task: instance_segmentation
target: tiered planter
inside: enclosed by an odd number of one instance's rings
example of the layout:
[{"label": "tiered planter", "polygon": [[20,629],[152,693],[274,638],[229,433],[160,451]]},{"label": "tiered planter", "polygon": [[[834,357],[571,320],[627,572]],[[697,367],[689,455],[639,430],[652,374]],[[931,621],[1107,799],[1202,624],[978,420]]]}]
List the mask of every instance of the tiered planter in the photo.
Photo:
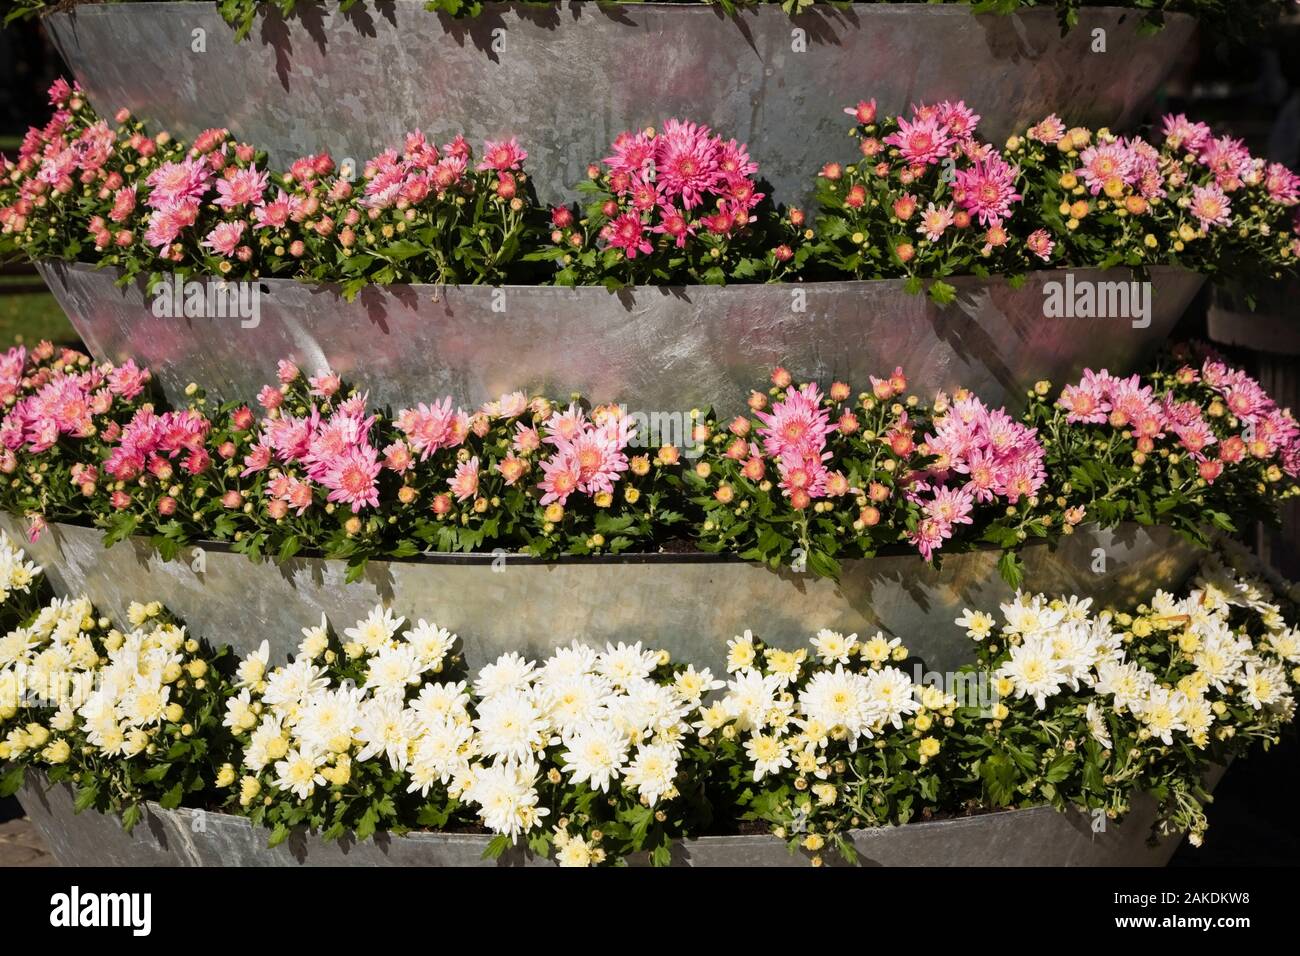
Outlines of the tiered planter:
[{"label": "tiered planter", "polygon": [[[481,859],[490,837],[476,834],[411,833],[405,836],[382,834],[362,844],[349,840],[325,844],[311,833],[297,832],[277,848],[267,848],[267,832],[241,817],[183,809],[167,811],[151,803],[141,822],[127,835],[115,818],[91,812],[74,815],[70,790],[61,786],[49,789],[31,776],[19,797],[59,863],[69,866],[398,866],[551,865],[518,846],[494,862]],[[998,812],[985,815],[851,832],[862,866],[1164,866],[1179,842],[1168,838],[1153,847],[1146,844],[1155,806],[1142,797],[1122,824],[1092,820],[1078,813],[1062,814],[1048,807]],[[769,836],[714,836],[682,841],[673,850],[673,865],[699,867],[736,866],[807,866],[807,854],[791,852],[781,841]],[[841,860],[834,852],[822,856],[832,866]],[[632,865],[644,865],[644,859],[632,859]]]},{"label": "tiered planter", "polygon": [[[206,546],[200,562],[191,551],[164,562],[142,538],[103,548],[100,531],[55,523],[28,549],[60,596],[86,594],[98,608],[121,621],[131,601],[160,600],[184,621],[192,633],[246,654],[268,639],[275,662],[292,657],[304,627],[318,622],[323,612],[337,631],[350,626],[380,602],[409,619],[424,618],[460,634],[468,666],[477,669],[510,650],[541,658],[574,637],[596,644],[638,641],[670,651],[676,659],[723,672],[727,641],[748,627],[773,646],[801,647],[822,627],[869,636],[881,628],[898,637],[933,671],[950,672],[972,659],[970,642],[953,622],[965,607],[991,609],[1014,594],[997,573],[997,550],[948,555],[937,570],[913,553],[846,562],[840,582],[704,554],[578,558],[552,563],[507,554],[435,555],[408,561],[370,562],[362,580],[347,585],[345,563],[301,556],[279,565],[255,564],[217,544]],[[1054,551],[1042,544],[1025,547],[1025,588],[1038,592],[1092,596],[1098,606],[1134,604],[1160,587],[1170,591],[1182,585],[1203,553],[1169,531],[1128,525],[1111,532],[1083,528]],[[22,534],[22,522],[3,514],[0,523],[14,537]]]},{"label": "tiered planter", "polygon": [[[550,202],[568,198],[588,163],[605,155],[613,136],[676,116],[708,124],[748,145],[779,202],[802,203],[812,187],[811,172],[851,150],[840,108],[874,96],[887,114],[917,103],[963,98],[984,117],[983,130],[994,142],[1056,110],[1065,120],[1121,128],[1138,120],[1195,30],[1193,18],[1173,13],[1160,33],[1142,36],[1134,10],[1089,7],[1079,11],[1079,24],[1062,38],[1055,10],[1046,7],[1004,16],[973,16],[965,7],[916,4],[823,5],[792,19],[773,3],[725,15],[716,5],[571,3],[542,7],[488,2],[481,17],[459,21],[426,12],[422,0],[399,0],[341,11],[337,3],[301,4],[289,21],[270,11],[241,44],[211,3],[88,4],[48,19],[54,41],[102,116],[124,107],[182,137],[220,126],[268,150],[278,166],[320,149],[361,164],[415,127],[440,140],[462,131],[472,140],[525,135],[539,197]],[[1105,30],[1106,53],[1092,53],[1096,29]],[[193,50],[198,30],[203,31],[205,52]]]},{"label": "tiered planter", "polygon": [[[48,19],[56,44],[103,116],[124,108],[182,137],[219,125],[268,150],[275,166],[321,150],[361,163],[418,126],[433,139],[523,137],[540,199],[561,202],[617,133],[680,116],[747,143],[776,202],[804,204],[820,164],[852,156],[841,108],[873,96],[887,115],[921,102],[963,99],[984,117],[981,131],[994,142],[1053,111],[1069,122],[1123,128],[1139,118],[1196,27],[1192,18],[1174,14],[1155,36],[1140,35],[1134,11],[1087,7],[1064,37],[1050,8],[1001,17],[921,4],[828,6],[789,19],[774,3],[728,15],[707,5],[487,4],[483,17],[460,21],[427,13],[419,0],[341,11],[337,3],[302,4],[288,21],[271,11],[240,46],[211,3],[87,4]],[[1087,367],[1131,371],[1165,340],[1202,281],[1179,269],[1153,269],[1152,321],[1140,330],[1127,319],[1046,319],[1044,286],[1065,272],[1037,271],[1018,289],[1004,279],[957,278],[958,301],[944,308],[892,281],[625,290],[411,286],[367,289],[351,304],[332,287],[263,280],[259,320],[155,318],[148,289],[86,266],[45,264],[42,273],[96,358],[148,365],[175,403],[192,380],[217,398],[251,397],[287,356],[312,373],[329,367],[368,391],[373,404],[397,407],[446,395],[473,405],[517,387],[627,402],[630,411],[737,410],[777,363],[799,377],[853,382],[902,365],[918,395],[965,385],[993,405],[1017,406],[1036,379],[1067,380]],[[868,635],[880,628],[901,638],[930,671],[951,672],[971,659],[970,643],[953,621],[965,607],[992,608],[1013,594],[998,575],[996,550],[948,555],[937,570],[910,552],[845,563],[839,582],[702,554],[641,555],[543,562],[502,553],[370,562],[360,582],[345,583],[345,564],[302,554],[282,564],[256,564],[213,543],[163,562],[144,538],[104,548],[99,530],[55,523],[28,549],[59,595],[82,594],[119,621],[131,600],[161,600],[195,635],[246,653],[267,638],[277,663],[293,653],[302,627],[326,617],[338,631],[381,602],[402,616],[432,620],[460,634],[468,667],[477,668],[510,650],[537,656],[568,640],[643,642],[720,672],[728,638],[750,627],[775,646],[801,646],[822,627]],[[301,831],[272,851],[265,832],[234,816],[151,806],[130,836],[109,816],[73,815],[69,791],[29,778],[21,799],[61,863],[81,865],[478,864],[487,836],[419,833],[328,845]],[[1122,826],[1040,807],[853,833],[866,865],[1163,865],[1176,843],[1145,846],[1154,807],[1142,799]],[[1085,526],[1055,549],[1025,546],[1026,589],[1122,605],[1183,584],[1202,554],[1167,530],[1125,526],[1109,533]],[[724,836],[682,842],[673,857],[682,866],[802,864],[772,837]],[[1130,281],[1128,271],[1079,270],[1075,281]],[[539,862],[518,849],[501,859],[507,866]],[[0,525],[17,537],[23,522],[0,514]],[[1101,29],[1107,50],[1091,52]]]},{"label": "tiered planter", "polygon": [[[1025,390],[1040,378],[1062,383],[1088,367],[1120,373],[1134,370],[1163,343],[1204,280],[1196,274],[1167,266],[1153,269],[1150,325],[1136,329],[1129,318],[1045,318],[1045,283],[1064,281],[1065,271],[1034,271],[1019,289],[1000,278],[957,278],[958,300],[945,308],[904,289],[904,280],[729,286],[643,287],[614,294],[602,288],[446,286],[421,285],[372,287],[348,304],[333,287],[264,279],[258,325],[246,328],[239,318],[156,318],[145,285],[116,286],[117,272],[82,265],[44,264],[40,271],[95,357],[119,362],[129,358],[154,370],[167,397],[182,402],[185,385],[197,381],[214,397],[247,399],[275,377],[276,361],[290,356],[311,373],[329,367],[369,392],[371,402],[397,408],[449,394],[471,407],[517,387],[561,395],[577,389],[593,401],[621,401],[632,411],[680,411],[709,405],[722,414],[743,410],[745,398],[779,363],[803,380],[840,378],[865,388],[869,376],[903,366],[917,395],[964,386],[993,406],[1022,404]],[[1071,269],[1077,282],[1129,282],[1128,270]]]}]

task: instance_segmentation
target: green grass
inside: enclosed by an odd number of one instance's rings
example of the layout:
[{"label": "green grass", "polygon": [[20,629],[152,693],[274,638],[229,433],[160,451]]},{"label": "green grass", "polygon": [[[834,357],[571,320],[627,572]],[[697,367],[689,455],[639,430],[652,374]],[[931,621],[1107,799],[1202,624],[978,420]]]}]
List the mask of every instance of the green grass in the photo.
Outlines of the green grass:
[{"label": "green grass", "polygon": [[31,345],[43,339],[48,339],[58,344],[75,345],[79,340],[68,319],[51,294],[42,287],[38,277],[0,276],[0,350],[19,343]]}]

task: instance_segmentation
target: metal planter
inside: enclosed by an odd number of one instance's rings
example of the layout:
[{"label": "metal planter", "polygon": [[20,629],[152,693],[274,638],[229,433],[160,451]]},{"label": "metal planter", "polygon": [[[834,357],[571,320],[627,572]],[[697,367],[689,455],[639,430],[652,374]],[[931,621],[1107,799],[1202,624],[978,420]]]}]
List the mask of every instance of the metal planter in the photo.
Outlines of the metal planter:
[{"label": "metal planter", "polygon": [[[456,20],[428,13],[420,0],[393,0],[341,12],[337,3],[299,4],[291,20],[269,11],[241,45],[211,3],[87,4],[47,18],[52,38],[102,116],[123,107],[185,138],[220,125],[270,151],[273,163],[284,166],[299,156],[323,150],[361,164],[417,126],[440,141],[462,131],[476,144],[487,138],[521,137],[541,199],[569,199],[587,164],[606,155],[614,135],[677,117],[706,123],[748,145],[777,202],[803,203],[812,189],[812,171],[852,153],[841,108],[874,96],[887,114],[917,103],[963,98],[984,117],[983,132],[994,142],[1054,111],[1068,121],[1121,128],[1139,120],[1195,30],[1194,18],[1170,13],[1161,32],[1142,37],[1134,10],[1088,7],[1079,11],[1078,25],[1062,38],[1055,9],[1028,9],[1009,16],[974,16],[964,7],[911,4],[824,5],[791,19],[774,3],[727,15],[713,5],[564,3],[543,7],[489,2],[478,19]],[[1096,30],[1104,30],[1105,52],[1093,52]]]},{"label": "metal planter", "polygon": [[1046,318],[1044,312],[1047,283],[1129,282],[1128,270],[1046,270],[1030,273],[1020,289],[1001,278],[956,277],[957,301],[945,307],[906,291],[904,280],[718,286],[638,287],[619,294],[597,287],[407,285],[369,288],[349,304],[334,287],[263,279],[254,318],[157,318],[144,283],[118,288],[116,270],[46,262],[39,269],[85,343],[99,360],[133,360],[152,369],[169,398],[179,402],[187,382],[198,382],[214,397],[248,399],[274,378],[277,359],[293,357],[305,371],[333,370],[368,391],[372,402],[397,408],[446,395],[470,407],[514,389],[533,389],[560,396],[576,390],[595,402],[620,401],[632,412],[680,412],[709,405],[723,415],[742,410],[750,389],[762,386],[778,363],[801,379],[841,379],[865,388],[869,378],[902,365],[916,394],[965,386],[993,405],[1023,405],[1025,390],[1041,378],[1060,383],[1088,368],[1132,372],[1163,343],[1204,280],[1199,275],[1171,267],[1153,268],[1149,322],[1141,329],[1129,318]]},{"label": "metal planter", "polygon": [[[925,668],[945,675],[973,660],[972,643],[954,623],[965,607],[992,610],[1014,594],[998,575],[996,550],[948,555],[937,570],[912,553],[845,562],[840,581],[703,554],[577,558],[550,563],[508,554],[432,555],[405,561],[371,562],[362,580],[347,585],[344,562],[298,556],[282,564],[256,564],[215,544],[165,563],[142,537],[104,548],[100,531],[53,522],[39,541],[25,546],[59,596],[87,595],[102,612],[121,622],[131,601],[159,600],[185,622],[191,633],[217,646],[229,643],[241,656],[268,639],[275,663],[294,655],[302,628],[326,618],[339,634],[381,602],[411,621],[421,617],[460,634],[467,665],[475,670],[510,650],[541,658],[574,638],[596,644],[637,641],[669,651],[675,659],[723,672],[727,640],[749,628],[771,645],[798,648],[824,627],[868,637],[879,629],[900,637]],[[1024,547],[1026,591],[1093,596],[1096,606],[1133,606],[1159,589],[1177,590],[1204,554],[1167,529],[1126,525],[1110,532],[1084,526],[1053,551],[1041,543]],[[20,519],[0,513],[0,524],[16,539],[24,532]]]},{"label": "metal planter", "polygon": [[[481,859],[490,837],[484,835],[415,832],[402,836],[380,833],[372,841],[324,843],[311,833],[297,832],[275,849],[267,847],[268,832],[237,816],[188,809],[166,810],[152,803],[132,833],[125,833],[116,818],[92,812],[73,815],[71,791],[62,785],[49,788],[32,774],[18,796],[60,865],[117,867],[140,866],[537,866],[551,863],[526,853],[522,846],[509,850],[496,862]],[[851,832],[862,866],[1164,866],[1180,842],[1168,837],[1152,848],[1145,843],[1155,811],[1152,800],[1140,796],[1124,822],[1094,833],[1087,817],[1043,807]],[[736,866],[807,866],[808,854],[790,852],[784,843],[770,836],[715,836],[682,841],[673,849],[673,865],[699,867]],[[828,851],[822,857],[832,865],[840,861],[837,854]]]}]

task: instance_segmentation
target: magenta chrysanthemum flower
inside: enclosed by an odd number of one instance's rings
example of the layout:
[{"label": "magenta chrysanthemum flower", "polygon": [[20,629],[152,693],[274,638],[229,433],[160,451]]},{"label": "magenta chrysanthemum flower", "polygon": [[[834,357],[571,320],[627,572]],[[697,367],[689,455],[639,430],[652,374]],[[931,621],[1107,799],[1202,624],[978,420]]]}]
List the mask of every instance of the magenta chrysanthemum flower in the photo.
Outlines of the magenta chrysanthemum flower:
[{"label": "magenta chrysanthemum flower", "polygon": [[614,219],[602,230],[602,234],[611,247],[623,250],[628,259],[635,259],[638,254],[653,252],[653,247],[646,237],[644,225],[638,215],[632,212],[627,212]]},{"label": "magenta chrysanthemum flower", "polygon": [[719,143],[708,127],[669,119],[655,141],[654,161],[657,181],[666,200],[670,202],[679,201],[688,211],[700,204],[704,194],[714,190],[722,178]]}]

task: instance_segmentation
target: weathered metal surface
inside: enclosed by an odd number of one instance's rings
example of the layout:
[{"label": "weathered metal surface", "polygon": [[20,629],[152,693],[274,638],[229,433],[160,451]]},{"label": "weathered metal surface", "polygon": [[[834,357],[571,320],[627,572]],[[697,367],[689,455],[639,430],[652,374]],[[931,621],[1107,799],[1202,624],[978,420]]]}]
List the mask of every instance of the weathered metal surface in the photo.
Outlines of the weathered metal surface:
[{"label": "weathered metal surface", "polygon": [[1297,325],[1297,318],[1300,314],[1300,280],[1267,283],[1250,290],[1255,299],[1254,307],[1241,296],[1235,296],[1220,287],[1213,288],[1206,314],[1208,336],[1211,341],[1276,356],[1300,357],[1300,329]]},{"label": "weathered metal surface", "polygon": [[[411,833],[401,837],[383,833],[362,844],[349,840],[325,844],[309,833],[297,832],[277,848],[267,848],[267,832],[236,816],[185,809],[169,811],[151,804],[137,828],[128,836],[115,818],[92,812],[73,815],[71,791],[61,785],[49,789],[33,775],[19,793],[20,801],[62,866],[525,866],[550,865],[516,846],[495,862],[481,859],[490,838],[471,834]],[[1153,848],[1144,844],[1154,817],[1152,800],[1140,796],[1125,821],[1094,834],[1087,817],[1043,807],[852,832],[862,866],[1164,866],[1179,843],[1169,837]],[[716,836],[678,842],[673,851],[674,866],[807,866],[807,854],[790,852],[783,843],[769,836]],[[830,850],[822,857],[833,866],[840,858]]]},{"label": "weathered metal surface", "polygon": [[[618,295],[599,287],[568,288],[411,285],[369,288],[350,304],[333,287],[278,280],[262,281],[255,326],[252,318],[158,318],[144,283],[118,288],[116,271],[48,262],[39,269],[89,349],[98,359],[133,360],[152,369],[170,399],[179,402],[187,382],[198,382],[215,398],[248,398],[274,379],[277,359],[291,357],[312,373],[328,367],[369,391],[372,402],[397,408],[446,395],[470,407],[514,389],[534,389],[558,396],[577,390],[596,402],[620,401],[632,412],[681,412],[710,405],[724,415],[743,410],[746,397],[780,363],[799,378],[840,379],[865,388],[869,378],[902,365],[918,395],[965,386],[993,405],[1022,406],[1026,390],[1039,378],[1061,383],[1088,367],[1131,372],[1162,344],[1203,282],[1202,276],[1166,266],[1153,270],[1149,324],[1137,329],[1130,318],[1049,318],[1044,316],[1047,283],[1064,283],[1066,271],[1034,271],[1017,290],[1001,278],[954,277],[959,299],[945,308],[905,289],[903,280],[728,286],[640,287]],[[1069,269],[1077,284],[1130,281],[1128,270]]]},{"label": "weathered metal surface", "polygon": [[[594,643],[639,641],[669,650],[676,659],[723,672],[727,641],[749,627],[772,646],[801,647],[823,627],[867,636],[881,629],[899,637],[930,671],[949,673],[973,659],[970,641],[953,622],[965,607],[993,610],[1014,593],[998,575],[996,550],[948,555],[936,570],[913,554],[845,562],[840,582],[707,555],[651,555],[543,563],[531,558],[500,555],[434,555],[408,561],[371,562],[362,580],[347,585],[344,562],[298,557],[280,565],[256,563],[214,545],[201,555],[183,551],[176,561],[163,562],[144,539],[131,539],[104,550],[100,531],[55,523],[27,550],[60,596],[87,594],[99,609],[121,622],[131,601],[160,600],[213,646],[229,643],[241,656],[268,639],[276,663],[293,656],[303,628],[325,617],[339,634],[381,602],[411,620],[422,617],[460,634],[468,666],[476,669],[510,650],[541,658],[574,638]],[[1024,548],[1025,590],[1093,596],[1097,605],[1131,606],[1161,588],[1173,590],[1182,584],[1203,554],[1169,531],[1128,525],[1111,532],[1084,527],[1054,551],[1041,544]],[[23,531],[20,520],[0,513],[0,524],[16,539]]]},{"label": "weathered metal surface", "polygon": [[[291,20],[270,13],[240,45],[211,2],[84,5],[47,19],[55,44],[103,116],[125,107],[182,137],[219,125],[266,149],[280,166],[321,149],[362,163],[417,126],[440,141],[462,131],[473,141],[514,135],[524,141],[539,194],[548,202],[568,198],[588,163],[604,157],[615,134],[677,117],[706,123],[748,145],[777,201],[803,203],[812,188],[812,175],[823,163],[852,156],[843,107],[874,96],[887,114],[917,103],[963,98],[984,117],[983,132],[994,142],[1056,110],[1068,121],[1122,128],[1139,119],[1196,29],[1192,17],[1172,13],[1156,35],[1140,36],[1134,10],[1082,8],[1077,26],[1062,38],[1054,8],[1028,9],[1009,16],[973,16],[965,7],[885,4],[816,8],[791,20],[775,3],[741,11],[731,18],[713,5],[649,4],[609,6],[579,2],[544,7],[489,3],[478,19],[456,20],[427,13],[419,0],[390,0],[340,13],[337,3],[299,3]],[[1105,52],[1093,52],[1096,30],[1104,30]]]}]

